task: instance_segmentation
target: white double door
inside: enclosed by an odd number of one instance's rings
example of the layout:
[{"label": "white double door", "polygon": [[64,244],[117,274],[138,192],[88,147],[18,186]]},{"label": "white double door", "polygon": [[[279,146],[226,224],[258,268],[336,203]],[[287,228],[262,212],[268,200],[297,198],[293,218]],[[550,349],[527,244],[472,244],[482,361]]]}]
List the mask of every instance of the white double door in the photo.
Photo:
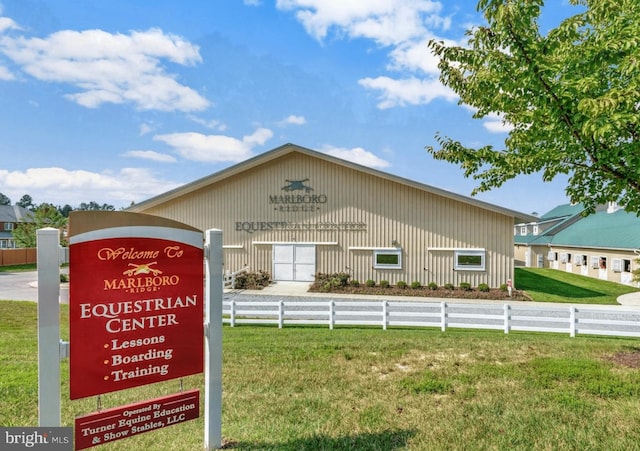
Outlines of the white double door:
[{"label": "white double door", "polygon": [[316,246],[312,244],[273,244],[273,279],[281,281],[313,281],[315,277],[316,261]]}]

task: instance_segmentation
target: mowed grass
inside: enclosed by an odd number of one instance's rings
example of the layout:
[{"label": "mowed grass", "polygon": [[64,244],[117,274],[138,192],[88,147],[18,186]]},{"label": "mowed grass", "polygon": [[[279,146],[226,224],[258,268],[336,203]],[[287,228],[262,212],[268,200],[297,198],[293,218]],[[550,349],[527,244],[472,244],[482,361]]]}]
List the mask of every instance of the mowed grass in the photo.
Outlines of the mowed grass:
[{"label": "mowed grass", "polygon": [[515,268],[514,285],[516,289],[526,291],[533,301],[542,302],[574,303],[585,304],[603,304],[618,305],[617,298],[621,295],[632,292],[638,291],[638,288],[566,272],[547,268]]},{"label": "mowed grass", "polygon": [[[452,330],[443,333],[435,329],[321,328],[225,327],[223,331],[223,435],[226,448],[244,450],[467,450],[471,449],[514,450],[637,449],[640,442],[640,372],[613,362],[612,357],[621,354],[630,356],[640,352],[638,340],[588,337],[570,338],[565,335]],[[0,301],[0,424],[4,426],[37,426],[37,378],[36,307],[35,303]],[[203,417],[199,419],[101,446],[105,450],[197,450],[203,447]],[[179,381],[170,382],[104,395],[99,398],[103,409],[179,392]],[[68,362],[62,368],[63,424],[71,426],[75,417],[97,410],[97,398],[68,401]],[[203,388],[203,376],[199,375],[183,379],[184,389]],[[68,317],[64,305],[62,309],[63,330],[67,331]]]}]

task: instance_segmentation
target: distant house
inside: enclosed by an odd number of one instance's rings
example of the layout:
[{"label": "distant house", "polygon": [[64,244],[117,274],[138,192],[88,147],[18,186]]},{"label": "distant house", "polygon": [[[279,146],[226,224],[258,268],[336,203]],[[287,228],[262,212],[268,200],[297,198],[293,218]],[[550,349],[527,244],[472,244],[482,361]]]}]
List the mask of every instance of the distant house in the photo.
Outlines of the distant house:
[{"label": "distant house", "polygon": [[9,249],[16,248],[12,232],[20,222],[31,222],[31,212],[23,207],[16,205],[0,205],[0,249]]},{"label": "distant house", "polygon": [[538,222],[516,224],[514,231],[515,255],[516,265],[531,267],[546,267],[639,287],[638,282],[633,282],[632,270],[640,266],[635,260],[640,257],[640,219],[636,214],[627,212],[612,203],[597,209],[596,213],[586,216],[581,215],[584,209],[581,205],[561,205],[542,216]]}]

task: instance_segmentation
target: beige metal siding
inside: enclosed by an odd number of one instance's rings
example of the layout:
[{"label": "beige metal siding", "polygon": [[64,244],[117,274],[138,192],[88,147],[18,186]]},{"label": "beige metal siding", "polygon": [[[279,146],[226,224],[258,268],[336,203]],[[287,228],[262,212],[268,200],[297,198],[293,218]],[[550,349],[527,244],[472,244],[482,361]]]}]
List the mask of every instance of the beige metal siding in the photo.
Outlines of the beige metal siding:
[{"label": "beige metal siding", "polygon": [[[232,271],[247,265],[254,270],[262,269],[271,272],[271,244],[256,244],[256,242],[303,242],[322,243],[317,246],[317,272],[349,271],[356,280],[387,280],[394,284],[398,281],[445,284],[466,281],[475,286],[484,282],[494,287],[506,282],[513,275],[513,217],[499,213],[354,169],[300,153],[290,153],[183,196],[147,209],[142,212],[171,218],[203,229],[216,228],[224,230],[224,245],[243,247],[225,249],[225,266]],[[486,248],[486,271],[453,272],[453,248]],[[403,270],[373,270],[373,250],[349,250],[354,247],[390,248],[394,239],[403,250]],[[326,195],[326,203],[305,204],[305,210],[313,207],[312,211],[281,211],[280,206],[269,203],[270,196],[287,195]],[[304,184],[310,191],[283,191],[289,181],[306,180]],[[298,224],[299,228],[268,230],[271,223]],[[344,229],[360,223],[365,224],[365,230]],[[292,210],[297,205],[281,205]]]}]

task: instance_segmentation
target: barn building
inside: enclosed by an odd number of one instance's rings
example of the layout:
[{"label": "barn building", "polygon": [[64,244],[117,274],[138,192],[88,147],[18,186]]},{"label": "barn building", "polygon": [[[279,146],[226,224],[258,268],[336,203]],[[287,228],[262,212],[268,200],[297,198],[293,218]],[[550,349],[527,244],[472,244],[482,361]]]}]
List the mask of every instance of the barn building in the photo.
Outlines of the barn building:
[{"label": "barn building", "polygon": [[232,272],[247,266],[253,271],[266,270],[275,281],[312,281],[316,273],[348,272],[355,281],[388,281],[394,286],[398,281],[460,285],[464,281],[475,287],[483,283],[496,288],[514,276],[514,224],[534,221],[535,217],[366,167],[292,144],[286,144],[253,158],[130,207],[129,211],[162,216],[205,230],[214,228],[223,230],[225,270]]}]

